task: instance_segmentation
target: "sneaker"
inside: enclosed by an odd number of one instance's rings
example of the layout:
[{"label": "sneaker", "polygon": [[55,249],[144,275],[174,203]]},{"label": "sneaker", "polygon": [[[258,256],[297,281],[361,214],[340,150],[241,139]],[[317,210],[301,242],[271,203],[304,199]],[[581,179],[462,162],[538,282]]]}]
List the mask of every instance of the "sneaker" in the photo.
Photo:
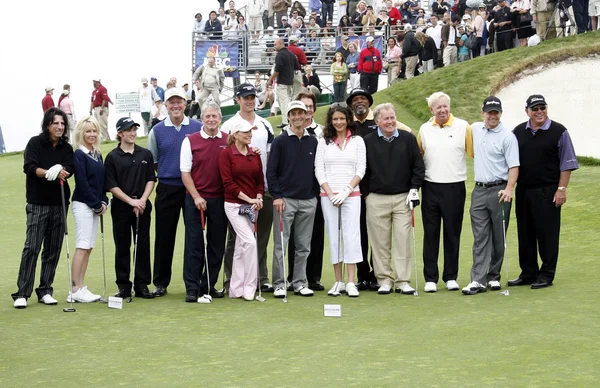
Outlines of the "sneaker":
[{"label": "sneaker", "polygon": [[27,299],[22,297],[18,298],[14,301],[14,308],[21,309],[23,309],[27,307]]},{"label": "sneaker", "polygon": [[[197,303],[204,304],[208,304],[212,303],[212,297],[209,295],[203,295],[197,298]],[[187,298],[186,301],[187,303]]]},{"label": "sneaker", "polygon": [[447,290],[452,291],[456,291],[460,289],[460,287],[456,281],[454,280],[450,280],[446,282],[446,286]]},{"label": "sneaker", "polygon": [[270,293],[274,292],[274,289],[272,285],[268,283],[266,283],[261,286],[261,291],[264,292]]},{"label": "sneaker", "polygon": [[50,294],[47,294],[37,301],[40,303],[42,303],[46,305],[55,305],[59,302],[57,300],[53,298]]},{"label": "sneaker", "polygon": [[489,281],[488,284],[488,288],[489,286],[490,290],[495,291],[501,290],[501,285],[499,281]]},{"label": "sneaker", "polygon": [[74,293],[70,293],[67,299],[68,302],[71,302],[71,299],[73,302],[86,303],[90,303],[95,302],[100,298],[96,299],[89,291],[84,290],[84,288],[80,288],[77,292]]},{"label": "sneaker", "polygon": [[243,297],[244,300],[247,301],[253,301],[254,299],[254,295],[252,294],[244,294]]},{"label": "sneaker", "polygon": [[436,283],[432,282],[426,282],[424,287],[424,291],[428,293],[432,293],[437,292],[437,287]]},{"label": "sneaker", "polygon": [[362,281],[358,281],[360,282],[356,283],[357,289],[360,291],[364,290],[368,290],[369,288],[369,282],[364,280]]},{"label": "sneaker", "polygon": [[94,294],[86,287],[88,286],[84,286],[80,291],[84,291],[87,296],[93,299],[94,302],[101,299],[101,295]]},{"label": "sneaker", "polygon": [[303,286],[297,290],[294,291],[294,294],[306,297],[312,297],[314,294],[313,290],[312,290],[307,287]]},{"label": "sneaker", "polygon": [[395,292],[398,293],[405,294],[414,295],[415,291],[415,289],[410,286],[408,282],[402,282],[395,288]]},{"label": "sneaker", "polygon": [[391,292],[391,286],[386,284],[382,285],[381,285],[378,290],[378,294],[390,294]]},{"label": "sneaker", "polygon": [[277,298],[285,298],[287,293],[287,291],[282,287],[276,287],[274,291],[274,297]]},{"label": "sneaker", "polygon": [[346,286],[346,292],[349,297],[359,297],[359,292],[355,284],[351,282],[349,282]]},{"label": "sneaker", "polygon": [[342,292],[346,291],[345,290],[345,286],[343,282],[335,282],[332,287],[328,292],[328,295],[335,296],[340,296]]},{"label": "sneaker", "polygon": [[479,283],[474,281],[473,281],[461,290],[464,295],[474,295],[480,292],[487,292],[486,287]]}]

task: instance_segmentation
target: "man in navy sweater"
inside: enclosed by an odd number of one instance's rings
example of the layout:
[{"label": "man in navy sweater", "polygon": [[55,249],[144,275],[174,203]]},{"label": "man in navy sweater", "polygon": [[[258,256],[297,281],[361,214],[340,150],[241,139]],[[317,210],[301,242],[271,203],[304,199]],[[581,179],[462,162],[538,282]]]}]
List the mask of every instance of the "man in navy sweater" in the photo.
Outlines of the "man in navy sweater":
[{"label": "man in navy sweater", "polygon": [[[282,247],[287,246],[292,225],[294,229],[294,238],[296,245],[292,284],[295,294],[303,296],[313,296],[313,291],[306,286],[306,264],[310,249],[313,225],[317,202],[318,185],[314,175],[314,166],[317,144],[317,139],[309,134],[304,125],[307,108],[301,101],[293,101],[289,104],[288,115],[289,126],[272,143],[270,156],[267,167],[267,179],[273,199],[274,211],[283,217],[283,242],[281,238],[281,233],[274,232],[274,250],[272,271],[273,275],[274,297],[279,298],[286,297],[285,278],[283,264]],[[279,229],[279,217],[274,215],[274,229]]]},{"label": "man in navy sweater", "polygon": [[156,297],[167,295],[167,288],[171,282],[173,256],[178,222],[180,213],[184,206],[186,190],[181,178],[180,163],[180,151],[184,138],[201,130],[203,124],[185,116],[186,98],[185,91],[180,88],[171,88],[165,92],[165,102],[169,116],[165,120],[154,126],[148,137],[148,148],[153,155],[159,182],[156,189],[155,209],[156,213],[155,236],[154,276],[153,281],[155,288],[153,292]]}]

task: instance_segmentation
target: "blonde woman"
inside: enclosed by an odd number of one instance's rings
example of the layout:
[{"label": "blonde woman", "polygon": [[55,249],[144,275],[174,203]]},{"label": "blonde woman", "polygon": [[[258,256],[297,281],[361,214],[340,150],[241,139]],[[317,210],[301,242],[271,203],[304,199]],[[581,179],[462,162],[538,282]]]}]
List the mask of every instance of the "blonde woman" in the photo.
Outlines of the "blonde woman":
[{"label": "blonde woman", "polygon": [[95,245],[99,219],[107,210],[108,201],[104,188],[105,169],[99,149],[100,139],[100,126],[94,117],[86,117],[77,124],[74,134],[74,144],[75,150],[73,156],[75,175],[75,187],[72,199],[72,209],[76,231],[76,249],[73,257],[72,270],[72,278],[73,282],[67,298],[68,302],[78,302],[85,303],[94,302],[100,299],[100,295],[93,294],[84,284],[84,280],[91,252]]}]

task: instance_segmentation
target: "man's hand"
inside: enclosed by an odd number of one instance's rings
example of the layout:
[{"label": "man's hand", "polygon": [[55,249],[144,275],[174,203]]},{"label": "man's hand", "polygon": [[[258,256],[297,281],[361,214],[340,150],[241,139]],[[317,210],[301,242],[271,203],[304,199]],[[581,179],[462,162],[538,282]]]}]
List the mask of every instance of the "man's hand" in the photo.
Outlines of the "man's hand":
[{"label": "man's hand", "polygon": [[56,164],[46,171],[45,176],[48,181],[53,181],[56,179],[63,168],[61,164]]},{"label": "man's hand", "polygon": [[273,202],[274,209],[280,214],[282,214],[285,208],[285,202],[282,197],[278,199],[275,199]]},{"label": "man's hand", "polygon": [[197,197],[199,198],[195,198],[194,201],[195,207],[199,210],[206,211],[207,207],[207,203],[205,199],[201,197]]},{"label": "man's hand", "polygon": [[512,200],[512,190],[504,189],[505,190],[501,190],[498,192],[499,202],[500,204],[501,202],[510,203]]},{"label": "man's hand", "polygon": [[410,189],[409,194],[408,192],[406,203],[410,208],[410,210],[412,210],[420,204],[419,194],[417,189]]},{"label": "man's hand", "polygon": [[66,180],[70,175],[68,171],[67,170],[63,168],[59,173],[58,176],[58,178],[62,180]]},{"label": "man's hand", "polygon": [[561,207],[565,202],[566,204],[566,190],[557,190],[555,193],[553,200],[553,203],[554,201],[556,207]]}]

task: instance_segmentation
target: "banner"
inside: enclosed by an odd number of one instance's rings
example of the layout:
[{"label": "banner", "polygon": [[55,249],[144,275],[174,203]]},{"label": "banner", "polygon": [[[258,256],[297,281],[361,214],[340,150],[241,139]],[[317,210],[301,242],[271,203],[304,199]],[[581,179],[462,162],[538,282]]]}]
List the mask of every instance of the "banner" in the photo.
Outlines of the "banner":
[{"label": "banner", "polygon": [[200,66],[207,63],[209,57],[214,57],[215,59],[216,66],[223,69],[226,77],[230,77],[239,78],[239,56],[241,41],[221,40],[202,40],[200,41],[196,41],[195,54],[195,70]]}]

